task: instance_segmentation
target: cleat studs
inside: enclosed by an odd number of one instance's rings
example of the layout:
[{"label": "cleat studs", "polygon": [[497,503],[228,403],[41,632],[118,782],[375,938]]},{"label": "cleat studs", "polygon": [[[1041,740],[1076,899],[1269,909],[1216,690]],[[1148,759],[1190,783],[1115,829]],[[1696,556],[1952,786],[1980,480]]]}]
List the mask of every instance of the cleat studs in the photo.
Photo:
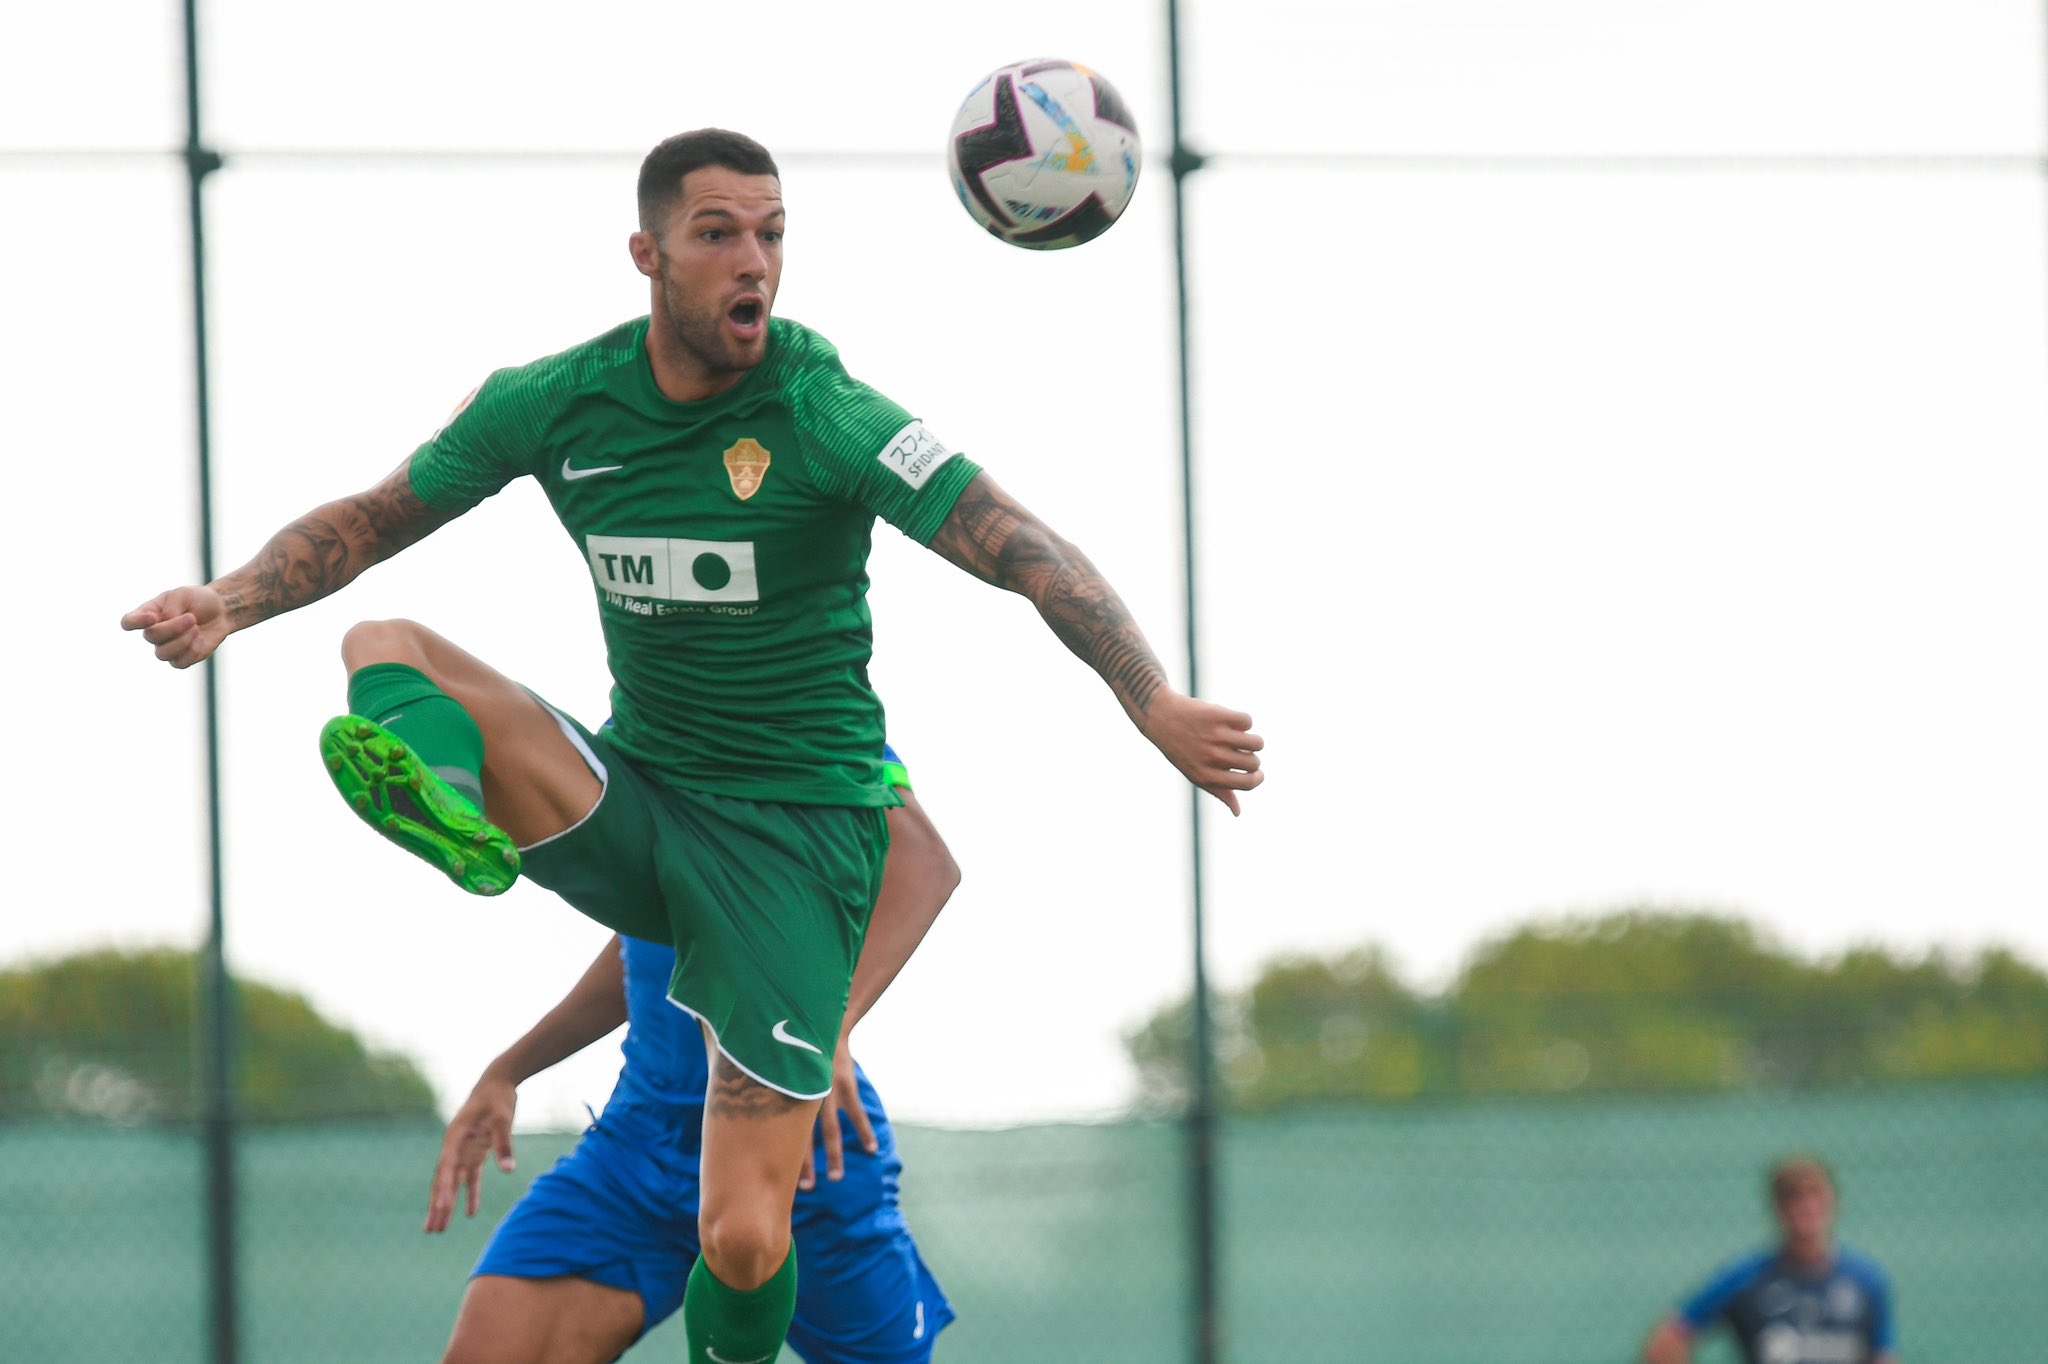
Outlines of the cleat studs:
[{"label": "cleat studs", "polygon": [[344,765],[344,760],[340,754],[329,754],[326,759],[326,764],[330,772],[339,772]]},{"label": "cleat studs", "polygon": [[367,793],[358,793],[351,798],[351,806],[360,814],[367,814],[371,805],[371,801]]},{"label": "cleat studs", "polygon": [[393,744],[389,750],[387,760],[394,764],[403,760],[407,755],[407,750],[403,744]]}]

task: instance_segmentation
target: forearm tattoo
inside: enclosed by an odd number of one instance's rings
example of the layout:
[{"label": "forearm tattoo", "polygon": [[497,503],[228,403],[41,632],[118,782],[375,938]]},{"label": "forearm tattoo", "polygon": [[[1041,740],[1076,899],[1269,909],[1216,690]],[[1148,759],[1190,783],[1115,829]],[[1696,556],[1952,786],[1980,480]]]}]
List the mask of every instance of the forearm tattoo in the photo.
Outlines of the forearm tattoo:
[{"label": "forearm tattoo", "polygon": [[370,490],[322,505],[274,535],[252,560],[218,585],[228,610],[239,625],[251,624],[324,598],[350,582],[365,569],[412,544],[451,518],[427,506],[413,491],[403,466]]},{"label": "forearm tattoo", "polygon": [[931,544],[932,549],[985,581],[1027,597],[1067,647],[1095,670],[1133,713],[1143,713],[1166,680],[1163,669],[1125,605],[1089,559],[1009,497],[984,474],[978,474],[961,496]]}]

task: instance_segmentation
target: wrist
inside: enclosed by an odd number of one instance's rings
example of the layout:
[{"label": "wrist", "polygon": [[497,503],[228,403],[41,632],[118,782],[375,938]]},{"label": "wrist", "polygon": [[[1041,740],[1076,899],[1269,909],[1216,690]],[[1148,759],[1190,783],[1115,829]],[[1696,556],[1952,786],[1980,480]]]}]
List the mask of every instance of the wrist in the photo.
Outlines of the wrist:
[{"label": "wrist", "polygon": [[486,1066],[478,1082],[479,1087],[489,1084],[500,1084],[516,1089],[530,1074],[507,1053],[496,1058]]}]

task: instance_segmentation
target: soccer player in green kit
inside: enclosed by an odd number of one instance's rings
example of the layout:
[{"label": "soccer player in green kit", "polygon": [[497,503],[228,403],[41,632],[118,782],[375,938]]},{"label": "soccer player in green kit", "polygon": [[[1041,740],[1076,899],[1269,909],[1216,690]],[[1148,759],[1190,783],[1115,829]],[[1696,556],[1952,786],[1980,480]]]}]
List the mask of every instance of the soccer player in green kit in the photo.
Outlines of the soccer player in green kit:
[{"label": "soccer player in green kit", "polygon": [[777,165],[751,138],[710,128],[665,140],[643,162],[632,260],[650,283],[650,315],[532,365],[495,372],[438,434],[373,489],[325,504],[276,534],[250,562],[210,584],[167,591],[122,618],[175,667],[200,663],[231,633],[328,595],[522,475],[537,478],[592,570],[612,677],[612,726],[593,734],[438,634],[410,621],[361,622],[343,638],[350,712],[322,730],[321,750],[338,786],[366,821],[476,894],[498,893],[522,873],[619,933],[675,945],[671,1000],[700,1019],[715,1061],[702,1138],[701,1257],[685,1291],[685,1327],[696,1364],[755,1364],[775,1358],[793,1309],[790,1207],[862,943],[906,958],[917,936],[868,923],[886,848],[882,710],[865,677],[871,645],[865,563],[877,515],[981,580],[1029,598],[1058,638],[1102,676],[1133,723],[1187,779],[1231,808],[1263,779],[1250,716],[1177,693],[1123,603],[1090,561],[896,404],[849,377],[824,338],[771,312],[782,266],[784,209]]}]

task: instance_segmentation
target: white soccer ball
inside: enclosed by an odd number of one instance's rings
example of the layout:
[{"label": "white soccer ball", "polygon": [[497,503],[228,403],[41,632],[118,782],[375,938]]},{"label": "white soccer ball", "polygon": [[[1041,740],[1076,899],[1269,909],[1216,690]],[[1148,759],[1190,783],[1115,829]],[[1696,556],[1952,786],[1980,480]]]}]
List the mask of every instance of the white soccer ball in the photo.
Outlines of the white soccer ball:
[{"label": "white soccer ball", "polygon": [[1013,245],[1034,249],[1061,249],[1089,241],[1111,227],[1131,201],[1142,158],[1140,139],[1131,113],[1112,85],[1099,73],[1068,60],[1039,59],[1008,64],[987,75],[964,99],[954,119],[947,151],[953,184],[966,211],[992,235]]}]

